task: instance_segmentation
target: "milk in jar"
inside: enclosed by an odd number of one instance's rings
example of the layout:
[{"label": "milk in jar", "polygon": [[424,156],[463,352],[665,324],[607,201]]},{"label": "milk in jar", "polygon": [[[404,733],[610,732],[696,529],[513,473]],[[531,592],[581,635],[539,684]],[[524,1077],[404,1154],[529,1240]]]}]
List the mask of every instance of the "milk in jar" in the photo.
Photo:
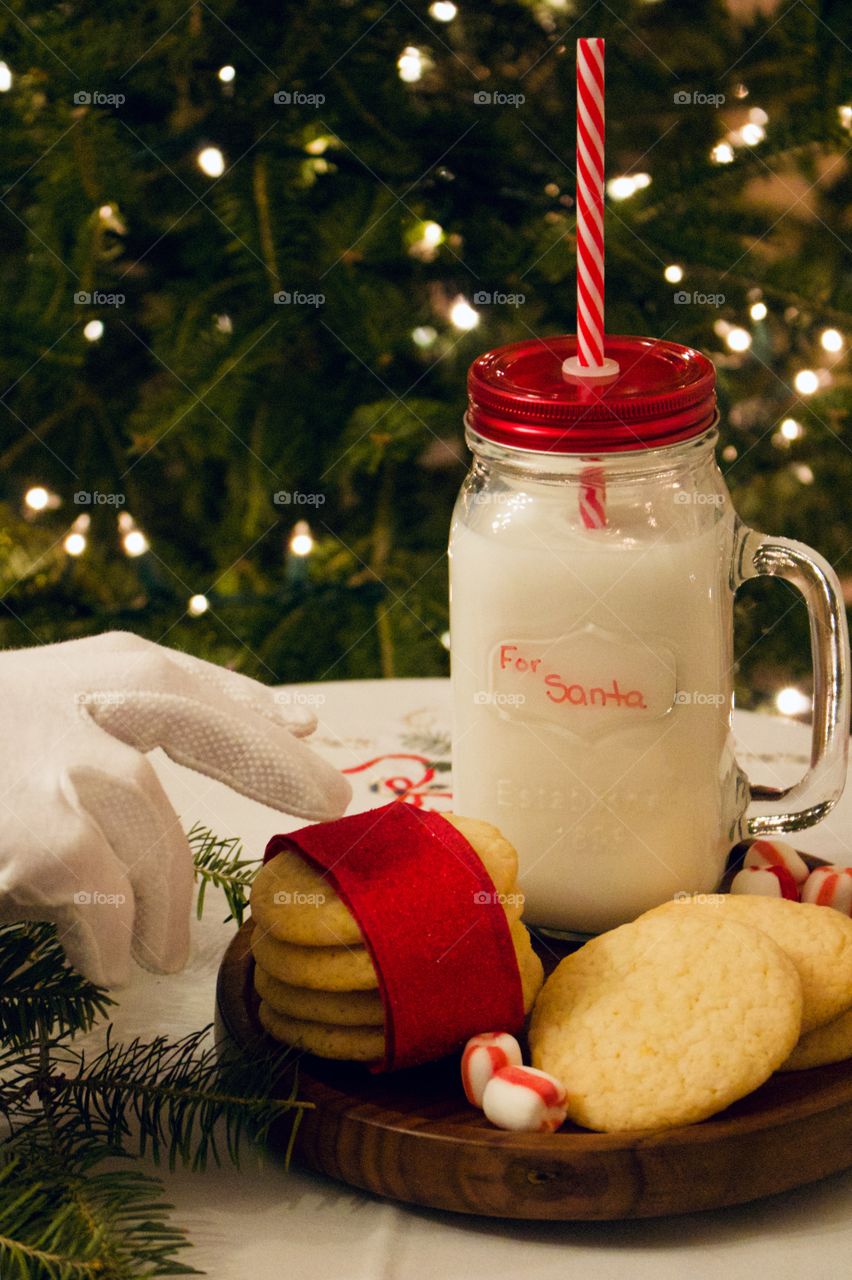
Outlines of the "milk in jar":
[{"label": "milk in jar", "polygon": [[576,487],[506,477],[483,492],[473,478],[459,500],[451,541],[451,628],[454,723],[454,792],[457,811],[491,820],[518,849],[526,919],[555,929],[595,932],[617,925],[679,892],[712,890],[719,879],[738,810],[738,775],[730,742],[732,644],[729,571],[733,514],[708,501],[704,520],[659,492],[656,534],[648,538],[646,508],[655,496],[647,491],[619,513],[617,493],[609,492],[609,528],[585,529],[578,518]]}]

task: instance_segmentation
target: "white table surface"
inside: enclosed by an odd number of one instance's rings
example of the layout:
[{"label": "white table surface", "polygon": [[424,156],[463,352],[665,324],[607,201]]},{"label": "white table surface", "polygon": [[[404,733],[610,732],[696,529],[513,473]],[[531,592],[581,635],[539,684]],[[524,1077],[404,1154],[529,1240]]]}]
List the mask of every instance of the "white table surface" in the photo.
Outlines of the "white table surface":
[{"label": "white table surface", "polygon": [[[529,1274],[536,1280],[562,1280],[573,1274],[587,1280],[745,1280],[756,1275],[773,1280],[835,1280],[852,1273],[852,1170],[800,1190],[742,1207],[659,1220],[590,1224],[534,1224],[445,1214],[397,1205],[297,1169],[288,1171],[248,1150],[239,1171],[229,1166],[200,1173],[159,1171],[179,1221],[194,1242],[184,1259],[218,1280],[279,1280],[283,1275],[319,1280],[437,1280],[460,1275],[469,1280]],[[449,760],[449,683],[429,680],[343,682],[293,688],[297,696],[314,701],[320,723],[312,745],[340,768],[355,769],[353,811],[383,804],[393,797],[393,785],[411,785],[420,802],[437,809],[451,808],[449,771],[431,767]],[[192,956],[184,973],[161,978],[137,969],[114,1011],[115,1038],[186,1034],[212,1021],[216,969],[235,926],[223,924],[224,902],[211,892],[203,921],[194,926]],[[157,756],[155,765],[186,826],[199,819],[221,836],[240,835],[249,854],[259,855],[270,834],[300,825]],[[737,712],[735,723],[743,764],[754,781],[786,786],[804,771],[808,763],[809,733],[801,724]],[[795,838],[799,847],[835,861],[852,862],[852,787],[822,826]]]}]

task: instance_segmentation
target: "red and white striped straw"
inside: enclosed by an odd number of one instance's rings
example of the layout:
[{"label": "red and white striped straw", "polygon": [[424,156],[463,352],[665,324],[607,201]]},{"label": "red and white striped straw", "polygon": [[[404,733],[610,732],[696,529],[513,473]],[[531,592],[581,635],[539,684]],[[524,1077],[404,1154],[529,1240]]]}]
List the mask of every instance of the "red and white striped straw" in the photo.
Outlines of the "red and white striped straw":
[{"label": "red and white striped straw", "polygon": [[562,367],[567,377],[610,377],[618,372],[618,363],[606,359],[604,351],[604,173],[605,167],[604,42],[603,38],[582,38],[577,41],[577,136],[576,165],[577,247],[577,357],[567,360]]},{"label": "red and white striped straw", "polygon": [[585,529],[599,529],[607,527],[605,470],[602,466],[587,466],[580,472],[579,505],[580,516]]},{"label": "red and white striped straw", "polygon": [[604,41],[601,37],[577,40],[577,327],[579,364],[584,367],[601,367],[604,362],[604,147],[605,142],[604,71]]}]

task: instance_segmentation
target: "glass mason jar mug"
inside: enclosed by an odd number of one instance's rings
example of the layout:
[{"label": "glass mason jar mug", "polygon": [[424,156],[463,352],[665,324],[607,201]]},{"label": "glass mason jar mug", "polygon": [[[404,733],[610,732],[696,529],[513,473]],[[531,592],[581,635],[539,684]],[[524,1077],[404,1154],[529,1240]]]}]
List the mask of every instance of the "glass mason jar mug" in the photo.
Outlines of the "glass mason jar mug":
[{"label": "glass mason jar mug", "polygon": [[[845,781],[849,723],[847,623],[835,573],[819,555],[799,543],[754,532],[738,521],[715,459],[715,370],[707,357],[672,342],[608,337],[606,356],[619,362],[621,372],[607,383],[568,380],[561,363],[577,351],[573,337],[514,344],[481,356],[470,369],[467,438],[474,460],[454,511],[450,547],[454,794],[457,810],[495,823],[518,849],[528,922],[558,931],[593,933],[621,924],[679,892],[711,892],[718,884],[730,846],[745,835],[799,829],[819,821],[839,799]],[[773,794],[751,786],[736,762],[732,732],[733,598],[740,583],[761,573],[783,577],[802,592],[809,608],[814,672],[812,767],[797,786]]]}]

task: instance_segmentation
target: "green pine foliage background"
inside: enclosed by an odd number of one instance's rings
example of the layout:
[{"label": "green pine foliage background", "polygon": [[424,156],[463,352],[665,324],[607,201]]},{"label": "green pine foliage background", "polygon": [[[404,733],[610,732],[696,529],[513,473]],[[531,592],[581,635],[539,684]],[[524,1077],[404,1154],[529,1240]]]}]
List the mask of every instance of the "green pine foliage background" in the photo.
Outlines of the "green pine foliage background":
[{"label": "green pine foliage background", "polygon": [[[608,329],[669,336],[709,351],[719,366],[724,466],[740,514],[758,527],[811,541],[852,581],[852,440],[848,364],[818,345],[826,324],[851,333],[849,129],[837,109],[851,101],[852,10],[840,0],[809,0],[738,24],[721,0],[617,0],[588,8],[571,1],[461,0],[452,22],[437,22],[423,0],[302,0],[271,5],[222,0],[91,3],[11,0],[0,10],[0,55],[13,71],[12,89],[0,96],[3,306],[0,310],[0,644],[19,645],[125,627],[270,680],[436,674],[447,671],[446,537],[452,504],[467,462],[462,433],[466,365],[484,348],[574,327],[574,39],[581,34],[607,37],[608,173],[648,172],[651,185],[608,207]],[[805,613],[781,586],[748,588],[739,610],[739,703],[749,706],[809,674]],[[123,555],[113,502],[74,505],[77,491],[121,496],[151,548],[136,559]],[[463,333],[449,319],[452,301],[485,290],[524,294],[523,306],[481,306],[479,327]],[[756,107],[767,112],[766,139],[718,165],[709,152]],[[685,289],[724,296],[723,306],[677,305],[662,267],[682,263]],[[834,366],[831,384],[805,402],[791,387],[796,369]],[[753,332],[751,351],[732,354],[714,326],[721,318]],[[61,545],[72,520],[90,514],[87,552],[74,559]],[[62,499],[57,509],[26,515],[22,495],[39,483]],[[301,561],[287,547],[296,520],[309,520],[315,548]],[[424,74],[414,83],[401,80],[396,61],[407,46],[420,50]],[[205,176],[196,160],[203,147],[220,147],[227,167],[219,179]],[[433,252],[419,247],[424,219],[440,223],[445,239]],[[520,106],[478,105],[479,90],[525,95]],[[324,304],[275,305],[277,291],[324,295]],[[676,91],[726,95],[724,105],[675,103]],[[123,306],[78,304],[75,293],[124,294]],[[791,415],[805,428],[799,441],[783,443],[776,424]],[[75,101],[78,94],[124,95],[119,104]],[[211,601],[201,618],[186,613],[194,593]],[[275,104],[281,90],[324,101]],[[275,504],[280,492],[311,496],[312,503]],[[768,304],[765,321],[748,317],[756,297]],[[82,332],[93,318],[105,326],[96,342]],[[237,70],[231,84],[217,77],[224,64]]]}]

